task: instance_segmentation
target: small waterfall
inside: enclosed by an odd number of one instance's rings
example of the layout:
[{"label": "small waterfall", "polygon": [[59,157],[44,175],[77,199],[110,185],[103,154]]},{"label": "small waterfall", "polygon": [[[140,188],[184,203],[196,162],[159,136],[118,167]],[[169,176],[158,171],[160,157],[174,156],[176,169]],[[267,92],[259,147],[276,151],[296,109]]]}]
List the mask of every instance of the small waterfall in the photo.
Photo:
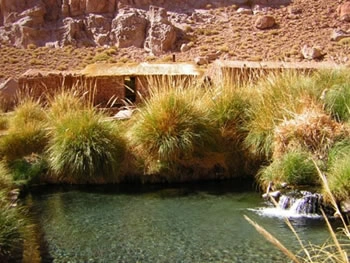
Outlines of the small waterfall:
[{"label": "small waterfall", "polygon": [[286,217],[321,217],[321,209],[327,210],[325,211],[330,213],[329,208],[325,207],[322,195],[318,193],[312,193],[308,191],[291,191],[280,195],[278,199],[274,199],[279,202],[277,207],[271,207],[259,209],[258,212],[260,214],[269,216]]},{"label": "small waterfall", "polygon": [[323,199],[321,194],[308,192],[306,191],[302,191],[303,196],[300,198],[295,200],[293,204],[291,205],[290,210],[292,212],[303,215],[316,214],[321,214],[320,210],[322,206],[323,202]]}]

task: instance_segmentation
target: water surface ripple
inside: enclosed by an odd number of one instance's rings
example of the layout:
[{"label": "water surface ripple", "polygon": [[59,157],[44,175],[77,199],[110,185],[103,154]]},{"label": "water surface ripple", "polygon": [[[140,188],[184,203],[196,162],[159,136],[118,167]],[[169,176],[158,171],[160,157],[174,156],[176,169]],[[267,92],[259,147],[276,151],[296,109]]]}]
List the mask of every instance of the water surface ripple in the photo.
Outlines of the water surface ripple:
[{"label": "water surface ripple", "polygon": [[[283,220],[279,218],[263,217],[254,210],[265,205],[259,194],[250,189],[237,189],[237,185],[230,185],[230,183],[218,183],[198,186],[189,185],[185,186],[146,187],[136,188],[132,186],[103,186],[77,189],[72,187],[35,192],[31,196],[33,206],[48,246],[49,261],[58,262],[246,262],[287,262],[284,256],[255,231],[242,216],[247,215],[273,233],[292,249],[299,250],[297,242]],[[302,239],[320,244],[328,237],[322,219],[309,219],[293,221]]]}]

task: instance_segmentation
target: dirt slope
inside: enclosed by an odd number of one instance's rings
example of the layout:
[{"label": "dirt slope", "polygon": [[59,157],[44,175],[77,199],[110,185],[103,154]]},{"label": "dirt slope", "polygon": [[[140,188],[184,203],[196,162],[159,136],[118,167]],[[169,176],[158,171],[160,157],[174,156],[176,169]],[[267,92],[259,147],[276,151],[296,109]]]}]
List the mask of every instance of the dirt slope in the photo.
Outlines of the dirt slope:
[{"label": "dirt slope", "polygon": [[[234,5],[216,8],[209,5],[202,9],[188,10],[188,12],[180,13],[175,10],[168,11],[170,21],[183,32],[176,43],[175,50],[158,56],[153,56],[141,48],[106,48],[102,47],[76,48],[70,46],[58,49],[45,47],[30,46],[26,49],[22,49],[4,46],[0,47],[0,77],[4,78],[9,76],[16,77],[31,68],[67,70],[79,69],[88,64],[100,61],[123,63],[145,61],[171,61],[173,53],[178,61],[193,61],[195,57],[219,53],[218,58],[231,60],[274,61],[278,60],[287,61],[304,61],[300,51],[304,45],[314,45],[319,46],[324,56],[319,60],[324,61],[334,61],[338,63],[349,63],[350,55],[350,43],[349,39],[338,42],[330,40],[331,33],[336,29],[341,29],[345,31],[350,31],[350,22],[340,21],[336,8],[345,1],[315,0],[294,0],[290,5],[264,10],[259,14],[241,14],[237,12],[238,6]],[[263,13],[273,16],[278,24],[272,29],[262,30],[256,29],[254,25],[256,18]],[[185,42],[191,47],[185,52],[180,52],[180,48]]]}]

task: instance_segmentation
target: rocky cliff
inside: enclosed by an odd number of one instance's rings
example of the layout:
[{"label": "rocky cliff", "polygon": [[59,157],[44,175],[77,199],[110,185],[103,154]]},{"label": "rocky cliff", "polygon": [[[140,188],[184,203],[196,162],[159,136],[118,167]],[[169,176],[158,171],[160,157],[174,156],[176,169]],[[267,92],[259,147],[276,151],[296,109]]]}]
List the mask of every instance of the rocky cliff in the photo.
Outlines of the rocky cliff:
[{"label": "rocky cliff", "polygon": [[175,44],[179,31],[168,18],[166,10],[189,15],[193,9],[198,8],[215,7],[233,5],[278,4],[289,2],[286,0],[187,0],[98,0],[0,0],[0,40],[2,44],[13,45],[17,47],[26,47],[31,44],[38,46],[50,46],[59,47],[67,45],[80,46],[108,46],[127,47],[131,46],[142,47],[155,53],[171,50]]}]

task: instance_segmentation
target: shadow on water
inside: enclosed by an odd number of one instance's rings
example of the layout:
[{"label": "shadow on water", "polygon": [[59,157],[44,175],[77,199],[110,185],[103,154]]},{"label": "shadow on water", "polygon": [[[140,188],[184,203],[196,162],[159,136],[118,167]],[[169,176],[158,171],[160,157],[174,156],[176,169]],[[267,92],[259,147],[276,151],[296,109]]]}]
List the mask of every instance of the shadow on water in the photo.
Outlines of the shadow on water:
[{"label": "shadow on water", "polygon": [[257,188],[256,183],[250,178],[237,178],[237,179],[218,181],[207,181],[183,183],[151,184],[117,184],[95,185],[53,185],[39,186],[31,189],[31,193],[35,195],[45,195],[57,192],[67,192],[76,190],[82,192],[91,192],[109,195],[119,194],[140,195],[159,192],[165,197],[184,195],[188,195],[195,194],[199,192],[206,192],[213,195],[223,195],[234,192],[235,193],[250,191],[255,191]]}]

